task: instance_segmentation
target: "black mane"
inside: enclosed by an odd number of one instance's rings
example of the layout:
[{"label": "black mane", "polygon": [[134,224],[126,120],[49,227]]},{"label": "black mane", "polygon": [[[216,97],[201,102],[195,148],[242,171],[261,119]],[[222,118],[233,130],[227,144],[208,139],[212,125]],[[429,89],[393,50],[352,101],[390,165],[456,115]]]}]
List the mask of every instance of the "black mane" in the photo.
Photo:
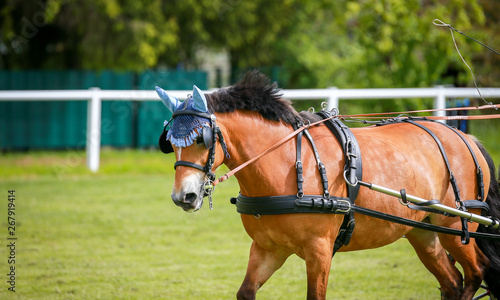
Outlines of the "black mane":
[{"label": "black mane", "polygon": [[232,112],[236,110],[242,110],[257,111],[266,119],[276,121],[281,121],[291,125],[299,123],[304,119],[296,112],[289,100],[281,97],[280,91],[276,83],[271,83],[268,77],[256,70],[246,72],[244,77],[238,82],[232,86],[222,89],[207,96],[208,100],[208,107],[211,112]]}]

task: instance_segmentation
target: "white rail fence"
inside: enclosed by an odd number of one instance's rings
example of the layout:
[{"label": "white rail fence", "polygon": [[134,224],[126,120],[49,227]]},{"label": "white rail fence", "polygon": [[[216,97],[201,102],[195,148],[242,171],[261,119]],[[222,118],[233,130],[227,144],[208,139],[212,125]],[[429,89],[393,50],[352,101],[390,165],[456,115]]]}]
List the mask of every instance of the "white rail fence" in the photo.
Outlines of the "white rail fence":
[{"label": "white rail fence", "polygon": [[[155,91],[129,90],[102,90],[98,88],[92,88],[88,90],[41,90],[19,91],[0,91],[0,101],[64,101],[75,100],[88,101],[86,143],[87,167],[93,172],[98,172],[100,161],[101,133],[101,102],[112,100],[147,101],[160,101]],[[336,88],[318,89],[308,89],[282,90],[283,96],[291,100],[312,99],[325,99],[328,103],[328,110],[337,107],[340,99],[380,99],[423,98],[434,98],[434,109],[446,108],[446,98],[478,98],[478,91],[474,88],[451,88],[440,86],[431,88],[362,89],[340,89]],[[481,88],[481,94],[486,98],[500,98],[500,88]],[[179,99],[184,99],[192,91],[182,90],[170,90],[169,93]],[[437,111],[434,115],[445,116],[445,111]],[[213,91],[205,91],[209,93]]]}]

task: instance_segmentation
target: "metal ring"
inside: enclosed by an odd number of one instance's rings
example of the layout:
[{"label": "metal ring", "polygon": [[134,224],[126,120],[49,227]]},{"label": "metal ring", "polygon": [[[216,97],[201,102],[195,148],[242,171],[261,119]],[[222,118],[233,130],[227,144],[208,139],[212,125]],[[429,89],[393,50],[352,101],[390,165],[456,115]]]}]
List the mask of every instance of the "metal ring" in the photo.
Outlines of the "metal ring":
[{"label": "metal ring", "polygon": [[310,120],[306,119],[303,125],[304,127],[305,125],[306,129],[309,128],[311,123]]},{"label": "metal ring", "polygon": [[400,203],[401,204],[405,206],[407,206],[412,203],[410,201],[404,202],[403,202],[402,198],[398,198],[398,199]]},{"label": "metal ring", "polygon": [[334,116],[338,116],[339,114],[339,109],[334,107],[334,108],[331,109],[330,114]]},{"label": "metal ring", "polygon": [[309,113],[310,113],[314,114],[315,112],[315,108],[313,107],[309,107],[307,111]]},{"label": "metal ring", "polygon": [[210,194],[215,190],[215,186],[213,185],[213,181],[209,179],[206,179],[203,186],[204,191],[208,194]]},{"label": "metal ring", "polygon": [[254,215],[255,219],[260,219],[261,215],[260,217],[260,214],[254,214],[253,217]]},{"label": "metal ring", "polygon": [[326,110],[328,106],[328,102],[322,102],[321,104],[321,108],[324,112]]},{"label": "metal ring", "polygon": [[355,181],[356,182],[352,183],[348,180],[346,176],[347,170],[345,170],[343,174],[345,182],[349,185],[355,187],[353,186],[357,186],[359,181],[358,181],[357,177],[355,177]]}]

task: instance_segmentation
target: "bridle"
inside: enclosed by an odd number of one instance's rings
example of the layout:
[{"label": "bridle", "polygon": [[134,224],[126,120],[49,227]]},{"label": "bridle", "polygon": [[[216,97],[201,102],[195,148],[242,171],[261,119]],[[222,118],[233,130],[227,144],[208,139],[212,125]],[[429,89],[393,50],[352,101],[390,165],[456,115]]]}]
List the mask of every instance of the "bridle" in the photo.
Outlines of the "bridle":
[{"label": "bridle", "polygon": [[174,112],[170,121],[165,125],[159,140],[159,145],[162,152],[166,154],[173,152],[173,148],[170,142],[166,138],[168,132],[167,127],[177,116],[184,115],[192,115],[210,120],[210,126],[208,127],[203,126],[201,130],[201,137],[205,146],[209,151],[206,163],[204,166],[188,161],[179,160],[174,165],[174,170],[179,166],[184,166],[194,168],[205,173],[205,181],[203,187],[204,195],[203,197],[209,196],[210,209],[212,209],[212,200],[211,196],[214,189],[213,183],[216,177],[215,173],[212,171],[215,160],[216,143],[218,138],[224,152],[226,158],[230,158],[222,133],[216,122],[216,116],[212,114],[190,110],[180,110]]}]

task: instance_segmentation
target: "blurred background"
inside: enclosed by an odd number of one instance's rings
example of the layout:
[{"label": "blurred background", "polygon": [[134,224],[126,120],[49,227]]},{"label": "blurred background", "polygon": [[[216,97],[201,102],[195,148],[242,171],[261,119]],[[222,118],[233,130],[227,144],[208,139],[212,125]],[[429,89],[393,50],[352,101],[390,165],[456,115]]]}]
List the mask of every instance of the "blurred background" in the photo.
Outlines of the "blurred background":
[{"label": "blurred background", "polygon": [[[153,91],[155,85],[172,90],[191,90],[194,83],[202,89],[220,88],[234,83],[248,70],[259,69],[284,89],[345,88],[475,87],[471,75],[455,49],[449,28],[433,26],[433,19],[439,19],[495,49],[500,50],[500,0],[339,0],[334,1],[284,0],[0,0],[0,92],[12,90],[86,90],[95,87],[105,90]],[[195,214],[186,215],[170,201],[175,157],[161,154],[157,144],[167,112],[160,101],[107,100],[102,102],[100,169],[97,173],[90,172],[85,165],[87,133],[87,101],[0,101],[0,191],[5,194],[0,202],[1,238],[7,235],[7,191],[15,191],[17,248],[15,264],[8,263],[7,247],[0,247],[0,274],[8,274],[10,267],[16,266],[16,293],[9,293],[5,275],[0,275],[0,299],[233,299],[244,277],[251,242],[241,225],[240,217],[228,200],[238,194],[239,187],[235,178],[220,185],[214,195],[214,211],[204,208]],[[328,299],[435,299],[439,297],[438,283],[419,261],[409,244],[402,240],[381,249],[336,255],[330,276]],[[306,292],[305,265],[298,257],[291,257],[258,293],[264,299],[304,299]],[[455,32],[456,42],[464,58],[472,66],[479,88],[500,87],[500,56]],[[338,107],[343,115],[433,108],[433,99],[341,100]],[[499,124],[498,120],[469,120],[464,128],[482,141],[498,166],[500,161]],[[478,98],[447,100],[447,107],[481,105],[485,103]],[[293,100],[298,111],[314,106],[318,111],[322,100]],[[484,110],[481,114],[498,114],[493,110]],[[486,99],[499,104],[500,99]]]},{"label": "blurred background", "polygon": [[[499,28],[500,2],[493,0],[447,0],[321,1],[207,0],[159,1],[95,0],[83,1],[61,0],[35,1],[7,0],[0,3],[1,19],[0,70],[8,71],[34,70],[41,71],[76,71],[110,72],[114,74],[129,72],[132,78],[115,79],[128,88],[141,88],[140,75],[146,71],[202,71],[207,73],[207,87],[220,87],[234,82],[245,69],[256,67],[267,73],[284,88],[321,88],[332,86],[344,88],[409,87],[426,87],[438,84],[470,85],[470,76],[454,49],[448,29],[433,26],[432,22],[436,17],[496,49],[500,43]],[[462,52],[475,68],[479,86],[494,86],[498,84],[500,57],[469,40],[457,35],[458,43]]]},{"label": "blurred background", "polygon": [[[495,0],[447,0],[311,1],[295,0],[277,1],[257,0],[139,1],[95,0],[83,1],[61,0],[34,1],[8,0],[0,2],[0,90],[81,89],[96,87],[103,89],[152,90],[157,84],[166,89],[189,90],[194,83],[203,89],[223,87],[235,82],[249,69],[258,68],[285,89],[310,88],[388,88],[448,86],[460,87],[473,86],[472,76],[456,51],[448,28],[433,25],[433,20],[438,18],[495,49],[500,49],[500,2]],[[86,130],[86,103],[79,101],[58,102],[0,102],[1,122],[0,148],[6,150],[56,149],[81,147],[81,132]],[[102,113],[118,129],[101,135],[104,146],[140,148],[155,147],[157,134],[151,135],[163,120],[160,103],[124,101],[103,102]],[[500,56],[455,32],[458,47],[472,67],[479,87],[496,87],[500,85]],[[345,101],[339,106],[343,114],[422,109],[432,107],[432,99]],[[320,101],[294,101],[298,111],[313,106],[319,109]],[[449,106],[479,103],[472,99],[450,99]],[[38,138],[40,130],[48,137],[43,141]],[[18,132],[9,136],[5,130]]]}]

